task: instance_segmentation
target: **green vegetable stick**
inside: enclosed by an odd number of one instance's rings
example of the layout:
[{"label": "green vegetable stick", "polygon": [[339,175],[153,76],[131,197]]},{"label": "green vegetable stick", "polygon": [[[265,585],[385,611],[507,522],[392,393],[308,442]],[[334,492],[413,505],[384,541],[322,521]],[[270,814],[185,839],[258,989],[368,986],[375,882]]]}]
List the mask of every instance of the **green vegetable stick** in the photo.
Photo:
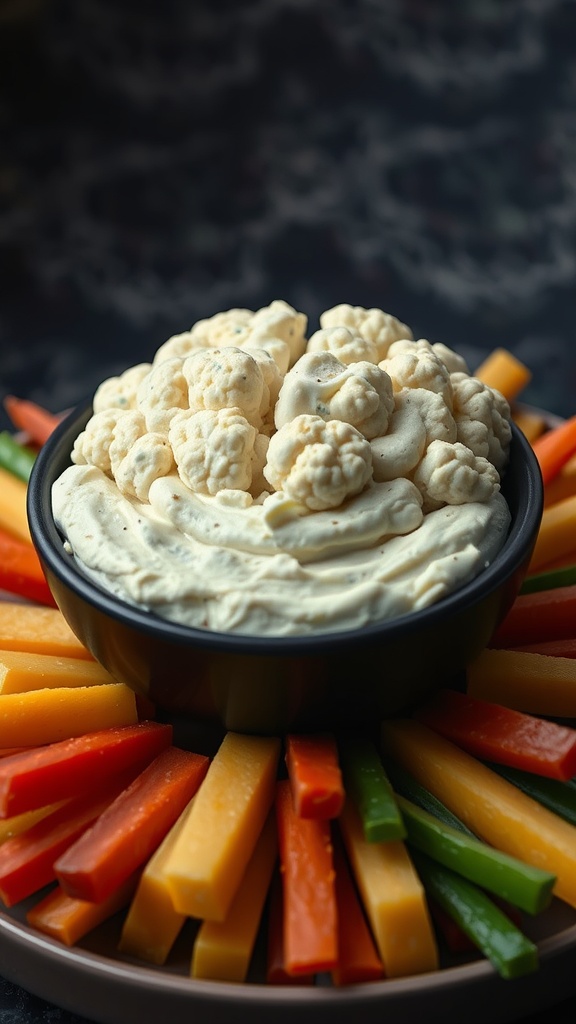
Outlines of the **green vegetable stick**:
[{"label": "green vegetable stick", "polygon": [[444,804],[433,794],[423,786],[407,771],[397,763],[386,762],[386,770],[394,791],[408,799],[413,803],[427,811],[446,824],[474,838],[474,833]]},{"label": "green vegetable stick", "polygon": [[563,782],[556,779],[551,779],[508,766],[501,765],[490,762],[487,766],[512,783],[525,793],[561,817],[576,825],[576,788],[572,782]]},{"label": "green vegetable stick", "polygon": [[556,876],[551,873],[527,864],[490,846],[477,838],[465,834],[440,821],[427,811],[398,795],[397,800],[406,826],[408,843],[426,854],[431,858],[492,893],[503,898],[523,910],[535,915],[550,905]]},{"label": "green vegetable stick", "polygon": [[36,456],[33,450],[17,442],[8,431],[0,431],[0,466],[26,483],[28,482]]},{"label": "green vegetable stick", "polygon": [[576,583],[576,565],[573,565],[536,574],[532,576],[526,577],[521,586],[520,593],[524,594],[571,585]]},{"label": "green vegetable stick", "polygon": [[514,979],[538,970],[538,953],[536,945],[524,935],[481,889],[449,869],[414,850],[414,863],[426,891],[453,919],[490,961],[503,979]]},{"label": "green vegetable stick", "polygon": [[356,806],[362,823],[364,837],[367,842],[379,842],[406,838],[406,829],[389,780],[375,745],[369,739],[359,736],[347,736],[339,740],[340,758],[345,788]]}]

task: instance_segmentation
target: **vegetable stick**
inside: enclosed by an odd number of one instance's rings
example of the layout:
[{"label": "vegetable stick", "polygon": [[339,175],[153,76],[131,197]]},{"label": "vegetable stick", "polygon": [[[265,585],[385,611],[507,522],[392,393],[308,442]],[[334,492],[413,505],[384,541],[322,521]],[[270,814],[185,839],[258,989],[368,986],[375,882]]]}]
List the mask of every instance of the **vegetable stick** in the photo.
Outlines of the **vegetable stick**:
[{"label": "vegetable stick", "polygon": [[8,839],[27,831],[30,827],[50,814],[64,804],[66,801],[56,801],[56,802],[14,815],[4,819],[0,820],[0,845]]},{"label": "vegetable stick", "polygon": [[126,906],[129,902],[136,886],[139,876],[135,874],[114,891],[104,900],[97,903],[77,899],[68,895],[58,886],[50,892],[27,912],[26,919],[29,925],[69,946],[73,946],[83,937]]},{"label": "vegetable stick", "polygon": [[330,818],[337,817],[343,807],[344,795],[341,772],[338,759],[338,748],[334,736],[327,734],[289,734],[285,740],[285,759],[296,812],[300,816],[308,818]]},{"label": "vegetable stick", "polygon": [[403,839],[406,834],[406,829],[391,786],[374,743],[365,736],[343,736],[340,746],[346,790],[354,801],[362,822],[363,834],[367,841],[378,842],[391,839]]},{"label": "vegetable stick", "polygon": [[[12,594],[56,609],[56,604],[46,580],[37,554],[29,540],[23,540],[7,532],[2,526],[0,517],[0,589]],[[0,505],[2,500],[0,495]]]},{"label": "vegetable stick", "polygon": [[6,395],[3,401],[4,407],[14,426],[28,435],[30,441],[40,446],[44,444],[61,420],[61,416],[54,414],[35,402],[12,395]]},{"label": "vegetable stick", "polygon": [[98,902],[106,898],[151,856],[196,792],[205,776],[209,762],[209,757],[171,746],[164,750],[155,758],[99,817],[97,821],[55,861],[54,868],[59,884],[67,894],[76,898]]},{"label": "vegetable stick", "polygon": [[503,621],[497,628],[489,642],[490,648],[509,648],[518,644],[539,642],[547,640],[574,637],[576,618],[576,584],[518,596]]},{"label": "vegetable stick", "polygon": [[118,950],[159,966],[165,963],[174,943],[186,920],[186,915],[175,911],[165,877],[165,866],[177,838],[184,826],[190,805],[188,804],[145,865],[123,924]]},{"label": "vegetable stick", "polygon": [[6,470],[25,483],[28,482],[36,457],[36,453],[30,448],[22,444],[19,444],[8,431],[0,431],[0,467]]},{"label": "vegetable stick", "polygon": [[135,693],[121,682],[87,687],[61,687],[0,696],[0,745],[39,746],[104,728],[134,724],[138,721]]},{"label": "vegetable stick", "polygon": [[11,601],[0,601],[0,650],[23,651],[33,654],[37,654],[93,660],[93,656],[75,635],[60,610],[55,607],[51,608]]},{"label": "vegetable stick", "polygon": [[31,545],[32,541],[28,524],[26,505],[27,491],[27,484],[0,466],[0,528],[9,534],[26,543]]},{"label": "vegetable stick", "polygon": [[381,843],[369,843],[364,839],[360,818],[351,800],[347,799],[339,822],[352,872],[359,889],[383,965],[385,976],[392,978],[429,972],[438,969],[438,951],[424,889],[403,840],[394,840]]},{"label": "vegetable stick", "polygon": [[87,686],[116,683],[116,681],[104,667],[94,660],[45,654],[33,654],[28,652],[0,650],[0,695],[22,693],[47,688]]},{"label": "vegetable stick", "polygon": [[471,697],[490,702],[501,703],[512,709],[533,715],[561,718],[576,718],[576,662],[573,658],[556,657],[504,649],[485,649],[466,670],[467,692]]},{"label": "vegetable stick", "polygon": [[382,962],[369,927],[339,838],[334,845],[334,855],[338,934],[338,963],[331,973],[333,983],[336,987],[381,979],[384,974]]},{"label": "vegetable stick", "polygon": [[532,447],[540,466],[544,487],[554,479],[569,459],[576,453],[576,414],[547,431],[533,442]]},{"label": "vegetable stick", "polygon": [[498,849],[525,862],[557,876],[553,894],[576,907],[576,827],[563,820],[526,795],[476,759],[416,720],[397,719],[382,722],[382,740],[387,752],[429,789],[486,842]]},{"label": "vegetable stick", "polygon": [[314,974],[291,975],[287,973],[284,954],[283,927],[283,902],[282,885],[279,870],[274,870],[269,892],[268,907],[268,921],[266,955],[266,980],[268,984],[297,985],[311,985],[314,981]]},{"label": "vegetable stick", "polygon": [[414,856],[415,862],[427,890],[446,912],[453,916],[457,923],[491,962],[501,977],[508,979],[521,977],[534,972],[538,967],[538,949],[481,889],[442,865],[417,852]]},{"label": "vegetable stick", "polygon": [[396,793],[405,797],[417,806],[425,810],[445,824],[469,836],[476,838],[473,832],[443,803],[402,766],[398,762],[387,760],[387,769]]},{"label": "vegetable stick", "polygon": [[193,917],[219,921],[224,920],[273,802],[275,782],[280,752],[280,738],[251,736],[228,731],[214,757],[166,865],[166,878],[176,910]]},{"label": "vegetable stick", "polygon": [[[565,781],[576,775],[576,729],[517,711],[506,706],[448,689],[441,689],[414,712],[416,718],[476,757],[533,772],[540,775]],[[576,665],[573,678],[576,686]]]},{"label": "vegetable stick", "polygon": [[79,797],[90,789],[96,779],[102,781],[134,765],[141,770],[172,743],[172,725],[152,722],[140,722],[135,724],[91,732],[42,747],[30,749],[0,762],[0,819],[40,807],[50,801]]},{"label": "vegetable stick", "polygon": [[475,837],[468,835],[441,822],[431,814],[400,795],[399,802],[406,822],[409,850],[418,849],[429,857],[493,894],[532,914],[539,913],[551,904],[552,892],[556,878],[554,874],[526,864],[517,858],[495,849]]},{"label": "vegetable stick", "polygon": [[489,763],[489,767],[541,804],[576,826],[576,787],[554,779],[542,778],[532,773],[499,764]]},{"label": "vegetable stick", "polygon": [[538,534],[528,568],[528,574],[532,575],[542,570],[550,564],[559,560],[568,558],[573,562],[576,557],[576,494],[544,508]]},{"label": "vegetable stick", "polygon": [[513,401],[528,384],[533,376],[528,367],[524,364],[508,350],[503,348],[495,348],[475,371],[474,376],[489,386],[500,391],[509,402]]},{"label": "vegetable stick", "polygon": [[563,466],[558,474],[551,480],[547,484],[544,489],[544,506],[545,508],[576,494],[576,456],[571,456]]},{"label": "vegetable stick", "polygon": [[520,652],[538,654],[545,656],[567,658],[576,658],[576,637],[574,638],[544,641],[538,643],[521,645],[516,646],[509,649]]},{"label": "vegetable stick", "polygon": [[521,585],[520,594],[524,594],[576,584],[576,565],[572,564],[555,570],[545,571],[526,577]]},{"label": "vegetable stick", "polygon": [[327,819],[308,819],[298,816],[294,807],[289,780],[280,780],[276,787],[276,808],[281,876],[283,885],[284,925],[284,953],[286,969],[289,974],[307,974],[328,971],[336,967],[338,957],[337,934],[337,915],[330,824]]},{"label": "vegetable stick", "polygon": [[278,851],[275,819],[272,810],[263,827],[241,882],[223,922],[203,921],[194,941],[190,972],[192,977],[232,982],[244,982],[248,973],[258,930]]},{"label": "vegetable stick", "polygon": [[544,416],[531,410],[516,407],[512,406],[512,419],[525,436],[527,440],[531,443],[544,432],[547,426],[546,420]]},{"label": "vegetable stick", "polygon": [[26,898],[55,879],[54,863],[58,856],[85,831],[133,778],[134,772],[126,772],[113,780],[107,780],[106,785],[74,801],[68,801],[62,806],[33,825],[26,831],[6,840],[0,847],[0,897],[6,906],[11,906]]}]

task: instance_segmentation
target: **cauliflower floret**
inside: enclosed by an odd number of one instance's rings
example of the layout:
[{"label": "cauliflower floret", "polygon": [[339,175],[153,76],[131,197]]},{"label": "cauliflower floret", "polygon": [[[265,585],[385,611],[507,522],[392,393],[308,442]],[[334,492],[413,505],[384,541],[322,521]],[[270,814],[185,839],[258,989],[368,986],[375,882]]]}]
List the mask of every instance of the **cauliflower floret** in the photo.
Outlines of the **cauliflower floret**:
[{"label": "cauliflower floret", "polygon": [[408,402],[417,407],[424,424],[427,447],[433,440],[442,440],[452,443],[457,440],[457,426],[453,415],[450,409],[446,404],[441,394],[424,388],[406,388],[395,395],[397,407],[401,402]]},{"label": "cauliflower floret", "polygon": [[124,410],[134,408],[136,404],[138,388],[141,382],[147,375],[151,367],[151,363],[141,363],[129,368],[120,375],[111,377],[103,381],[96,390],[93,401],[93,412],[97,413],[106,409],[115,408]]},{"label": "cauliflower floret", "polygon": [[71,454],[71,462],[80,465],[91,465],[97,467],[108,476],[112,477],[112,471],[110,455],[110,447],[114,434],[114,430],[119,419],[126,414],[124,410],[116,407],[102,410],[93,414],[82,431],[75,440]]},{"label": "cauliflower floret", "polygon": [[489,459],[500,473],[505,467],[508,460],[511,437],[510,412],[509,404],[502,394],[482,382],[478,378],[461,373],[452,373],[453,408],[458,434],[458,439],[477,455]]},{"label": "cauliflower floret", "polygon": [[186,331],[172,336],[158,348],[154,356],[153,361],[154,366],[168,359],[176,357],[183,359],[195,351],[206,347],[203,337],[196,336],[190,331]]},{"label": "cauliflower floret", "polygon": [[[262,374],[268,397],[263,404],[263,421],[259,429],[269,437],[274,430],[274,411],[283,381],[283,375],[280,371],[276,362],[271,354],[263,348],[255,346],[253,349],[249,344],[243,346],[243,350],[249,353],[257,363]],[[268,407],[264,409],[266,403]]]},{"label": "cauliflower floret", "polygon": [[373,461],[373,477],[378,482],[386,482],[401,477],[407,477],[417,465],[426,450],[427,440],[427,430],[422,410],[422,404],[418,399],[418,390],[406,388],[395,395],[395,408],[391,417],[387,433],[372,440],[371,445]]},{"label": "cauliflower floret", "polygon": [[453,403],[451,377],[447,367],[434,351],[430,343],[424,339],[412,342],[402,341],[390,347],[389,357],[379,362],[379,366],[387,372],[392,379],[394,390],[398,391],[404,388],[422,388],[439,393],[450,410]]},{"label": "cauliflower floret", "polygon": [[171,420],[177,411],[188,407],[188,385],[183,373],[183,358],[174,356],[152,366],[153,367],[141,382],[137,394],[137,409],[143,413],[149,431],[167,436]]},{"label": "cauliflower floret", "polygon": [[394,408],[394,400],[391,381],[388,375],[371,362],[359,362],[346,366],[330,352],[306,352],[285,377],[276,406],[274,416],[276,427],[280,428],[298,415],[309,414],[320,416],[325,420],[340,420],[351,424],[369,440],[387,431],[389,418]]},{"label": "cauliflower floret", "polygon": [[270,440],[264,476],[276,491],[281,491],[290,498],[312,511],[335,508],[348,498],[361,492],[372,477],[372,461],[370,443],[352,425],[336,420],[326,421],[319,416],[302,414],[283,426]]},{"label": "cauliflower floret", "polygon": [[249,490],[252,483],[253,464],[257,465],[258,456],[254,452],[257,435],[257,429],[250,424],[238,407],[194,410],[177,413],[170,428],[169,437],[179,475],[185,485],[196,493],[215,495],[224,489]]},{"label": "cauliflower floret", "polygon": [[452,444],[438,440],[430,445],[411,478],[423,496],[423,510],[426,514],[447,504],[457,505],[473,502],[487,502],[500,488],[500,478],[498,472],[491,462],[484,458],[477,456],[467,447],[459,442]]},{"label": "cauliflower floret", "polygon": [[311,336],[308,342],[308,353],[330,352],[342,363],[346,365],[357,362],[364,361],[378,363],[378,346],[372,341],[361,336],[358,332],[347,327],[340,326],[320,329]]},{"label": "cauliflower floret", "polygon": [[437,356],[441,359],[450,374],[457,372],[470,373],[468,366],[463,357],[444,344],[439,342],[433,342],[432,349]]},{"label": "cauliflower floret", "polygon": [[276,362],[280,357],[279,369],[284,373],[296,362],[305,351],[306,343],[307,318],[305,314],[297,311],[284,300],[274,300],[267,306],[256,311],[250,322],[250,337],[241,347],[262,347],[268,350]]},{"label": "cauliflower floret", "polygon": [[164,435],[152,432],[148,432],[144,415],[139,410],[128,410],[116,421],[109,449],[111,471],[119,490],[124,494],[144,502],[148,501],[148,494],[151,483],[158,477],[167,475],[172,469],[174,464],[172,451]]},{"label": "cauliflower floret", "polygon": [[[331,308],[322,313],[319,319],[321,328],[346,327],[354,334],[358,334],[376,347],[376,356],[372,361],[377,363],[386,357],[390,345],[397,340],[403,338],[411,339],[413,337],[411,329],[395,317],[377,308],[366,308],[359,306],[354,306],[344,303]],[[370,357],[363,355],[360,359],[365,359]]]},{"label": "cauliflower floret", "polygon": [[192,411],[238,408],[249,422],[259,428],[269,410],[270,396],[259,362],[249,352],[231,346],[226,348],[205,349],[195,353],[184,361],[183,372],[188,384],[188,404]]},{"label": "cauliflower floret", "polygon": [[258,499],[268,494],[270,490],[269,484],[264,475],[264,468],[266,464],[270,438],[267,434],[258,433],[254,442],[254,447],[251,455],[252,467],[252,477],[250,487],[250,493],[254,499]]}]

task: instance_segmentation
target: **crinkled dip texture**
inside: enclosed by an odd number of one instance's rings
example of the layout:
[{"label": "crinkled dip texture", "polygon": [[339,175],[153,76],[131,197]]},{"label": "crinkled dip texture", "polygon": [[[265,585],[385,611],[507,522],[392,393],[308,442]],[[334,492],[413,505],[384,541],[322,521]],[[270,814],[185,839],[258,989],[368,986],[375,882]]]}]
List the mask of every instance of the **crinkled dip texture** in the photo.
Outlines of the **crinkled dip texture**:
[{"label": "crinkled dip texture", "polygon": [[502,395],[471,375],[461,357],[443,344],[414,339],[408,326],[384,311],[341,304],[321,314],[320,328],[307,339],[307,317],[280,299],[259,310],[231,309],[206,319],[163,343],[150,363],[142,363],[102,383],[94,396],[93,415],[73,446],[71,463],[53,486],[53,514],[70,550],[87,576],[123,600],[178,623],[228,633],[281,636],[349,630],[425,608],[475,577],[490,564],[506,539],[511,517],[499,487],[511,443],[510,408]]}]

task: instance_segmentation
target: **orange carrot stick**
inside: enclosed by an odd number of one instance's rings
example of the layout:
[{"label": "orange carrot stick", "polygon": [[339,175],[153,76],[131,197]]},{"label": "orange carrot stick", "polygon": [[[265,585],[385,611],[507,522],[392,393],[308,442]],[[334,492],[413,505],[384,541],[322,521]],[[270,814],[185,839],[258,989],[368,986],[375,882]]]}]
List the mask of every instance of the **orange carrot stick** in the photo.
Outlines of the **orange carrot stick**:
[{"label": "orange carrot stick", "polygon": [[532,447],[540,466],[543,481],[545,486],[553,479],[576,451],[576,414],[557,426],[551,429],[539,437],[533,442]]},{"label": "orange carrot stick", "polygon": [[26,913],[26,920],[31,926],[69,946],[73,945],[128,904],[136,888],[139,872],[137,872],[115,890],[104,900],[97,903],[77,899],[69,896],[58,886]]},{"label": "orange carrot stick", "polygon": [[269,894],[268,913],[266,982],[273,985],[311,985],[314,981],[314,974],[290,975],[286,969],[284,953],[283,926],[283,902],[282,885],[279,872],[277,870],[273,876]]},{"label": "orange carrot stick", "polygon": [[329,971],[337,966],[338,957],[337,936],[337,916],[330,823],[325,819],[307,819],[299,817],[295,812],[289,780],[277,782],[276,801],[280,862],[283,884],[284,912],[284,948],[286,969],[289,974],[306,974]]},{"label": "orange carrot stick", "polygon": [[509,648],[525,644],[573,637],[576,630],[576,584],[523,594],[517,597],[508,613],[491,638],[489,646],[493,648]]},{"label": "orange carrot stick", "polygon": [[74,897],[97,902],[104,899],[150,857],[193,796],[205,776],[209,762],[208,757],[170,746],[158,755],[99,818],[94,825],[60,856],[54,865],[56,876],[65,892]]},{"label": "orange carrot stick", "polygon": [[46,580],[36,551],[30,542],[11,535],[0,527],[0,589],[28,600],[55,608],[56,603]]},{"label": "orange carrot stick", "polygon": [[30,441],[40,446],[44,444],[60,421],[62,417],[50,412],[42,406],[32,401],[8,394],[4,399],[3,403],[6,411],[14,426],[27,434]]},{"label": "orange carrot stick", "polygon": [[334,852],[334,859],[336,874],[336,891],[338,922],[338,963],[332,972],[333,983],[337,986],[380,979],[384,976],[384,969],[362,907],[341,843],[336,842]]},{"label": "orange carrot stick", "polygon": [[296,813],[303,818],[335,818],[341,812],[344,800],[344,790],[338,758],[338,750],[335,738],[329,734],[291,734],[286,737],[286,753],[285,757]]}]

